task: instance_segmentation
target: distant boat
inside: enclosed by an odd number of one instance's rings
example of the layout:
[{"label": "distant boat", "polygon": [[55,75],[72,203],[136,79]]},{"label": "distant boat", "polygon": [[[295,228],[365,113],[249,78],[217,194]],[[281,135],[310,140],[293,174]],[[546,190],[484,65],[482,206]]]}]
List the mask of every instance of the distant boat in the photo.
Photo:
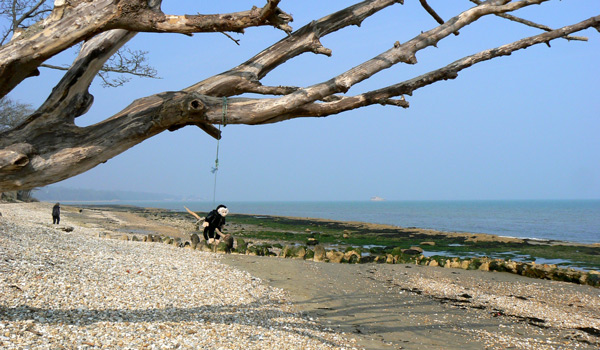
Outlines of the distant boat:
[{"label": "distant boat", "polygon": [[374,201],[385,201],[385,199],[381,197],[377,196],[374,196],[369,200]]}]

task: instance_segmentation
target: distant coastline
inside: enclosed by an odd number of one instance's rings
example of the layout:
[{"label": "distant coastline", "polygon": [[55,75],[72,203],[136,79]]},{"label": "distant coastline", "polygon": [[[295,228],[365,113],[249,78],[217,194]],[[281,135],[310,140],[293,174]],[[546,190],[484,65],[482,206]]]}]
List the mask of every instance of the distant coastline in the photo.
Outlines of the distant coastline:
[{"label": "distant coastline", "polygon": [[[350,221],[437,230],[447,232],[465,232],[491,234],[506,237],[574,242],[587,244],[600,243],[600,200],[510,201],[389,201],[375,202],[364,200],[362,201],[315,202],[245,202],[223,201],[233,214],[264,215],[327,219],[343,221]],[[61,201],[61,203],[77,205],[92,204],[123,205],[164,209],[183,212],[185,206],[196,212],[208,212],[214,208],[213,201],[168,201],[119,200],[115,201],[102,201],[84,202]]]},{"label": "distant coastline", "polygon": [[130,191],[96,190],[91,189],[69,188],[57,186],[48,186],[46,187],[34,190],[33,197],[41,201],[54,202],[85,203],[95,203],[126,202],[148,202],[197,201],[201,201],[205,199],[195,196],[179,196],[171,194],[143,192]]}]

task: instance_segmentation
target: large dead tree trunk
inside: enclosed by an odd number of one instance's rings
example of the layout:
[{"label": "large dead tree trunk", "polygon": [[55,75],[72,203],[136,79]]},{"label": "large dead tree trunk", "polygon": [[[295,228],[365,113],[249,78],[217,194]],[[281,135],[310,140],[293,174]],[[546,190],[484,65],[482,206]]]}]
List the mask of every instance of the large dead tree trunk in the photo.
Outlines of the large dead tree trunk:
[{"label": "large dead tree trunk", "polygon": [[[79,128],[74,121],[88,110],[94,99],[87,91],[93,79],[109,57],[140,31],[189,33],[212,31],[240,31],[249,26],[271,25],[289,32],[287,24],[292,18],[277,7],[279,1],[268,1],[264,7],[234,14],[207,16],[171,16],[161,13],[159,1],[99,0],[95,1],[57,1],[52,15],[33,28],[0,49],[0,96],[4,95],[26,78],[36,74],[37,67],[50,57],[79,42],[86,41],[73,64],[42,106],[21,125],[0,135],[0,190],[4,191],[36,187],[54,183],[89,170],[148,138],[167,130],[175,130],[188,125],[196,125],[215,138],[220,138],[219,131],[212,125],[223,123],[223,103],[227,104],[227,124],[267,124],[300,117],[321,117],[373,104],[409,107],[403,95],[411,95],[413,91],[436,82],[457,77],[458,72],[479,62],[510,54],[517,50],[567,36],[590,27],[600,28],[600,16],[592,17],[579,23],[554,30],[546,29],[543,33],[463,58],[438,69],[406,81],[354,96],[344,95],[351,87],[383,70],[400,63],[415,64],[417,52],[431,46],[481,18],[490,15],[502,15],[527,6],[543,3],[548,0],[494,1],[483,2],[447,21],[435,28],[417,35],[407,42],[394,44],[389,50],[331,79],[306,87],[282,86],[263,86],[259,81],[287,60],[305,53],[332,55],[320,42],[320,38],[350,25],[358,25],[366,18],[377,12],[402,1],[384,0],[367,0],[306,25],[238,66],[179,91],[169,91],[139,99],[120,112],[95,125]],[[246,93],[265,94],[267,98],[248,98],[241,96]]]}]

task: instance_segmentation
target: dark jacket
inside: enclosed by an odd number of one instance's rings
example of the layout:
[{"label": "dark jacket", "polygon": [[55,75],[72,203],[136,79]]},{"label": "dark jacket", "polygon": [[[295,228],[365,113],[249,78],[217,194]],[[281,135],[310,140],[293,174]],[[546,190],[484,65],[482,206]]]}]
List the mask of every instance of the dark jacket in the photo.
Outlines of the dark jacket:
[{"label": "dark jacket", "polygon": [[225,217],[221,216],[216,209],[214,210],[213,210],[206,216],[205,221],[209,223],[209,228],[213,230],[216,228],[222,231],[222,228],[225,223]]},{"label": "dark jacket", "polygon": [[60,208],[59,204],[55,204],[52,210],[52,216],[55,217],[59,217],[60,215]]}]

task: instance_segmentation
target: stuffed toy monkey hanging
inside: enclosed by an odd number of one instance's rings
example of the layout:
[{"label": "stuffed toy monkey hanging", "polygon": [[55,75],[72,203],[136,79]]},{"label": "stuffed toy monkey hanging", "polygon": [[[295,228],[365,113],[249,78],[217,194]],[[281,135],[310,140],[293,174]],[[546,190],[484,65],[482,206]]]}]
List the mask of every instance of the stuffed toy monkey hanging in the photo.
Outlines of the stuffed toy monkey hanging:
[{"label": "stuffed toy monkey hanging", "polygon": [[198,219],[198,223],[202,221],[203,233],[204,237],[207,242],[212,239],[213,240],[219,240],[221,236],[225,236],[222,232],[223,227],[225,223],[225,218],[229,212],[227,207],[221,204],[217,208],[213,210],[204,218],[199,217],[198,215],[186,207],[185,208],[188,212]]}]

